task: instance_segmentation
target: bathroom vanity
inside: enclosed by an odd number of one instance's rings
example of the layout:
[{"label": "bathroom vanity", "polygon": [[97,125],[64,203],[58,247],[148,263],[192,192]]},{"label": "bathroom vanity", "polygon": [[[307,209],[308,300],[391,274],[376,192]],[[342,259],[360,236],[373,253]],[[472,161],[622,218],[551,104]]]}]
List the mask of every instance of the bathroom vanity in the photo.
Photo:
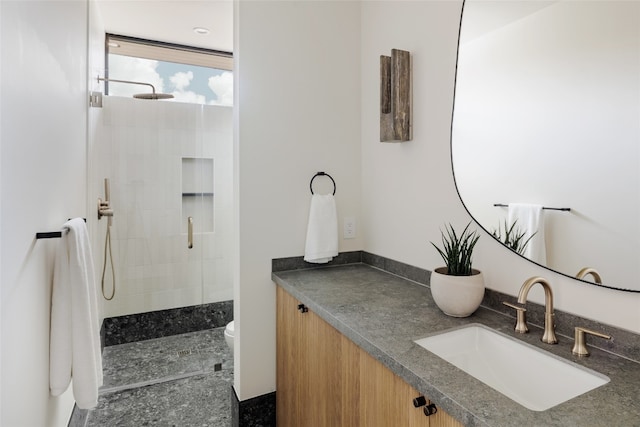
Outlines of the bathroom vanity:
[{"label": "bathroom vanity", "polygon": [[[637,386],[640,382],[640,363],[591,347],[591,357],[581,359],[571,355],[572,339],[560,335],[557,346],[540,343],[542,330],[533,326],[529,335],[514,334],[514,318],[481,307],[472,317],[462,319],[445,316],[436,306],[427,287],[364,264],[350,264],[336,267],[273,272],[272,277],[277,285],[277,417],[279,426],[313,425],[350,426],[519,426],[530,425],[558,426],[575,425],[638,425],[640,421],[640,403],[637,399]],[[575,364],[609,377],[608,383],[543,411],[530,410],[418,345],[415,340],[474,323],[478,323]],[[427,404],[434,403],[438,412],[428,417],[424,415],[424,407],[414,408],[413,399],[425,395]]]},{"label": "bathroom vanity", "polygon": [[279,426],[299,426],[306,425],[331,426],[461,426],[458,422],[443,411],[439,411],[427,417],[423,411],[429,403],[426,398],[422,401],[423,405],[416,407],[412,401],[422,395],[418,391],[356,345],[282,288],[277,288],[277,418]]}]

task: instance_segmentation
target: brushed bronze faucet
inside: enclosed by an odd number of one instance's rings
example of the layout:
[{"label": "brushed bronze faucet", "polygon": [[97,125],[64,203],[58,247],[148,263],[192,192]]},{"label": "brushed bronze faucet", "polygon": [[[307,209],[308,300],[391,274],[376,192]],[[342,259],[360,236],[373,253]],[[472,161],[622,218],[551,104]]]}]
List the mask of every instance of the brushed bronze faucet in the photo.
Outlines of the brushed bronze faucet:
[{"label": "brushed bronze faucet", "polygon": [[555,326],[553,304],[553,294],[549,283],[545,278],[535,276],[528,279],[524,282],[520,289],[517,302],[521,305],[510,304],[505,302],[504,304],[517,310],[517,321],[515,331],[519,333],[525,333],[529,332],[526,321],[526,309],[523,307],[527,300],[528,293],[533,286],[538,283],[543,287],[545,294],[545,314],[544,331],[542,341],[549,344],[555,344],[558,342],[555,334]]},{"label": "brushed bronze faucet", "polygon": [[598,271],[593,268],[587,267],[585,267],[578,272],[576,276],[577,279],[584,280],[585,277],[590,274],[593,278],[596,284],[602,284],[602,279]]}]

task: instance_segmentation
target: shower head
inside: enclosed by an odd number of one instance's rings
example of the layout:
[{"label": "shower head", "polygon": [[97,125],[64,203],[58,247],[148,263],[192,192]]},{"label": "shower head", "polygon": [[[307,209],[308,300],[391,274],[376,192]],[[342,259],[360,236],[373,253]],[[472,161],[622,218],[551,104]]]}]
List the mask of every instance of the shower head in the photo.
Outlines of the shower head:
[{"label": "shower head", "polygon": [[131,84],[143,85],[151,87],[152,93],[133,94],[133,97],[138,99],[155,100],[175,98],[172,94],[156,93],[155,88],[152,84],[144,82],[140,82],[123,80],[104,78],[98,76],[97,80],[100,81],[113,82]]},{"label": "shower head", "polygon": [[155,89],[152,93],[148,93],[134,94],[133,97],[139,99],[153,100],[168,99],[174,98],[173,94],[157,93],[156,94]]}]

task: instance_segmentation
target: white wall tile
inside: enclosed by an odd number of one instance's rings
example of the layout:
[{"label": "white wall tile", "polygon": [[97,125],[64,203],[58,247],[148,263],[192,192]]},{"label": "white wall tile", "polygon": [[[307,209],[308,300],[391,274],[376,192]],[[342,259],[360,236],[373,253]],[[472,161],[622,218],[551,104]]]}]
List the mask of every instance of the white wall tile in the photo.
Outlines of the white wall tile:
[{"label": "white wall tile", "polygon": [[[185,291],[189,296],[175,301],[192,301],[194,295],[201,294],[203,268],[200,262],[206,251],[208,257],[214,251],[231,251],[231,241],[221,239],[212,247],[210,236],[200,234],[204,230],[212,230],[218,215],[223,223],[220,227],[229,228],[231,220],[232,162],[231,155],[222,160],[205,160],[209,165],[197,164],[197,171],[190,175],[199,179],[192,191],[216,191],[229,201],[220,207],[210,199],[204,202],[191,197],[183,206],[183,157],[200,157],[204,152],[213,153],[221,147],[228,153],[232,152],[231,109],[205,107],[176,103],[142,103],[132,99],[108,97],[105,107],[107,111],[103,123],[104,136],[111,140],[111,170],[113,199],[118,201],[116,208],[117,224],[114,228],[118,249],[118,259],[126,268],[119,273],[126,276],[127,293],[139,295],[135,300],[124,305],[118,302],[106,305],[107,316],[115,312],[123,314],[123,310],[144,311],[150,308],[165,307],[167,296],[151,296],[168,286],[196,290]],[[207,140],[204,132],[193,126],[206,126],[212,129],[224,125],[228,129],[222,132],[226,139]],[[194,250],[187,249],[186,218],[193,215],[196,230]],[[202,173],[208,174],[209,187],[202,187]],[[155,265],[163,274],[151,273]],[[144,267],[144,272],[140,273],[137,267]],[[197,146],[207,144],[206,150]],[[218,166],[226,176],[218,172]],[[202,204],[206,205],[203,216]],[[199,118],[204,110],[204,119]],[[203,163],[195,159],[192,163]],[[216,181],[215,188],[210,187]]]}]

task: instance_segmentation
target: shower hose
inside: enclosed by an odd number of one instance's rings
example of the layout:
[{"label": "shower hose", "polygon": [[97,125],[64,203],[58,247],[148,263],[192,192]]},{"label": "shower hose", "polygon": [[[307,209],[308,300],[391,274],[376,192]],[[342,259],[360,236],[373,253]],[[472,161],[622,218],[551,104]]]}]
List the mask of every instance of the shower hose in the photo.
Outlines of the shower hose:
[{"label": "shower hose", "polygon": [[[111,240],[110,236],[111,224],[108,224],[106,234],[105,241],[104,258],[101,285],[103,297],[107,300],[112,300],[115,295],[116,289],[116,282],[114,266],[111,248]],[[110,296],[107,296],[105,292],[105,275],[107,264],[107,253],[110,259],[112,278],[112,290]]]}]

